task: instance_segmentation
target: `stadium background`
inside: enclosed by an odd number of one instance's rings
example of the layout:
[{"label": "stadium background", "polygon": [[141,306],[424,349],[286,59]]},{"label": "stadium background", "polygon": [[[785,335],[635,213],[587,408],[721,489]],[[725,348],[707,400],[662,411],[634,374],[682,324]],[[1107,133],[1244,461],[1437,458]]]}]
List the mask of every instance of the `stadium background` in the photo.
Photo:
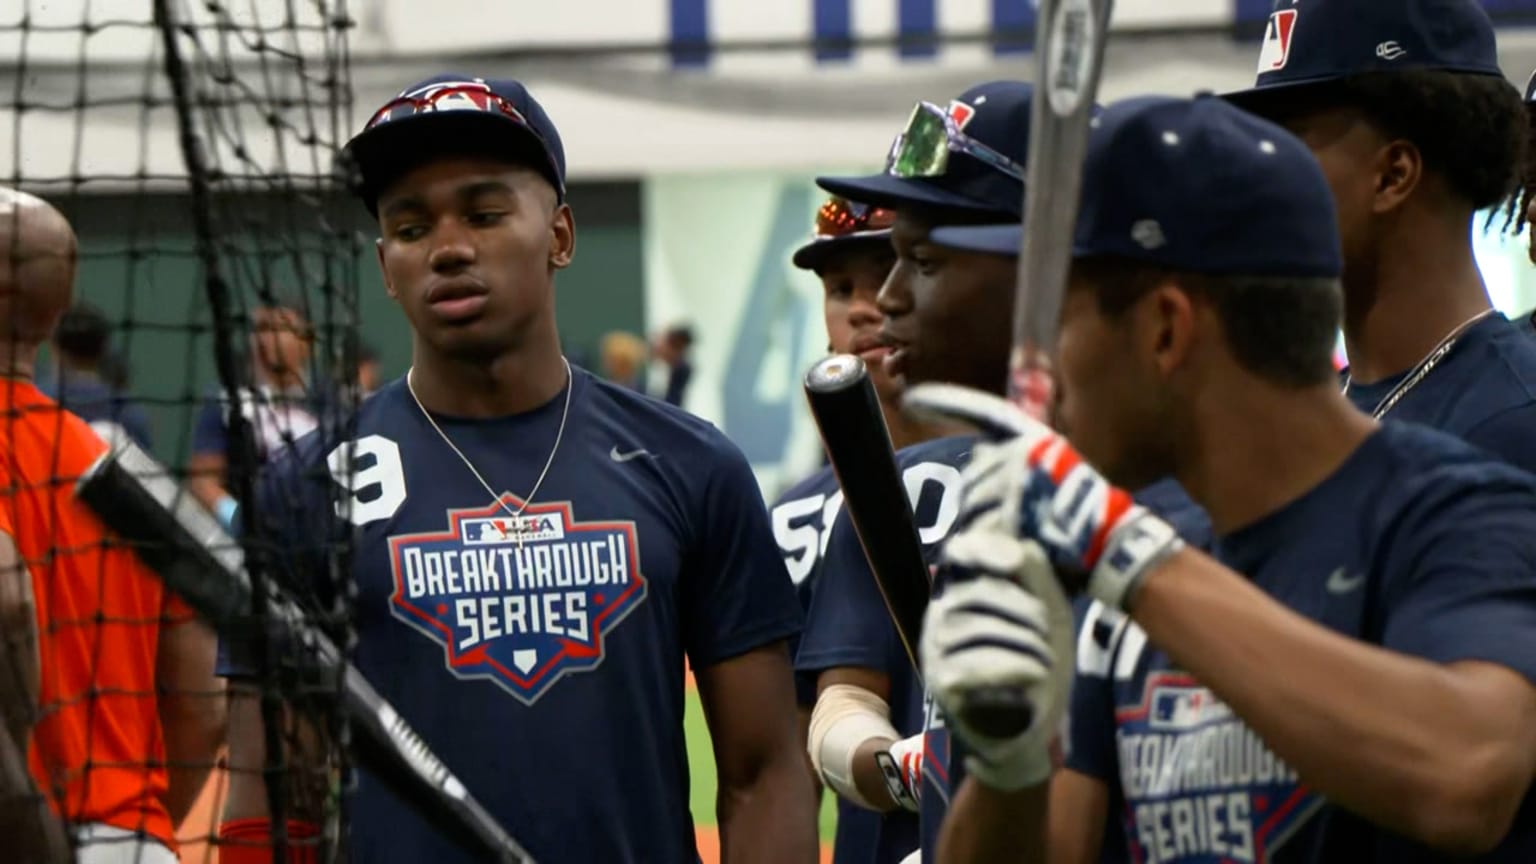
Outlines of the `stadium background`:
[{"label": "stadium background", "polygon": [[[716,423],[747,452],[769,497],[815,464],[818,447],[797,386],[802,372],[824,349],[818,282],[788,265],[788,252],[805,238],[820,196],[809,179],[814,173],[877,168],[892,135],[916,98],[943,101],[973,82],[993,78],[1028,78],[1034,13],[1030,0],[431,0],[362,0],[326,6],[355,20],[344,46],[351,103],[340,123],[352,130],[405,83],[445,70],[522,79],[546,106],[564,137],[579,241],[575,264],[558,282],[559,317],[568,349],[594,362],[600,337],[615,330],[646,334],[678,321],[693,326],[695,376],[683,405]],[[159,456],[175,465],[186,458],[196,395],[217,386],[174,115],[146,74],[158,50],[146,0],[9,0],[0,10],[0,113],[0,169],[8,183],[42,194],[66,211],[81,238],[79,294],[114,317],[136,396],[149,407]],[[1250,82],[1268,0],[1119,0],[1101,97],[1233,89]],[[371,227],[359,206],[332,215],[355,238],[356,320],[363,338],[378,349],[386,379],[402,374],[409,360],[408,331],[384,294],[371,251]],[[1526,260],[1522,239],[1493,232],[1479,235],[1479,260],[1496,304],[1510,312],[1536,306],[1536,273]],[[259,177],[284,171],[258,112],[238,105],[250,191],[241,206],[277,222],[295,187],[270,188]],[[336,49],[295,23],[313,3],[247,0],[234,6],[186,5],[188,16],[219,14],[254,33],[284,33],[305,50]],[[1536,56],[1536,0],[1486,0],[1500,30],[1501,60],[1510,79],[1523,86]],[[694,701],[696,815],[702,825],[712,823],[712,776],[701,716]],[[236,75],[259,76],[262,45],[233,51]],[[318,162],[299,174],[325,174]]]}]

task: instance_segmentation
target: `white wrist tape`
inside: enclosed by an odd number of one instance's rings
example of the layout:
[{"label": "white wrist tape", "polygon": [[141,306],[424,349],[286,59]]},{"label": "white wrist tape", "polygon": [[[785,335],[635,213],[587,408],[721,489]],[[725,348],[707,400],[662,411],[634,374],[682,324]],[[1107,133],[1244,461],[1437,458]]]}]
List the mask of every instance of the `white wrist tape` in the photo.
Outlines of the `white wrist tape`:
[{"label": "white wrist tape", "polygon": [[808,737],[808,750],[813,766],[822,780],[840,796],[860,806],[870,809],[879,809],[860,793],[854,781],[853,770],[854,757],[860,746],[872,739],[897,740],[901,737],[889,721],[889,707],[886,702],[867,690],[856,686],[839,684],[830,686],[819,695],[812,712]]},{"label": "white wrist tape", "polygon": [[1125,517],[1107,539],[1105,548],[1089,580],[1086,592],[1111,608],[1128,612],[1141,582],[1150,571],[1183,548],[1185,544],[1170,524],[1138,506],[1132,513]]}]

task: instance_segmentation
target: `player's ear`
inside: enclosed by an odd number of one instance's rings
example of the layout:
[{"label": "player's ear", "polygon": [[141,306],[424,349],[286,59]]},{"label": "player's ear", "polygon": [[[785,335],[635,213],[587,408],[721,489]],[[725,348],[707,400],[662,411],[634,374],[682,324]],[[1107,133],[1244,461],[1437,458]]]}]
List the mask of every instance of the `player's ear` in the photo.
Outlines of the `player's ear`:
[{"label": "player's ear", "polygon": [[1142,332],[1138,341],[1150,351],[1152,363],[1160,375],[1167,377],[1185,363],[1195,342],[1196,309],[1190,293],[1172,274],[1161,277],[1140,304]]},{"label": "player's ear", "polygon": [[1423,164],[1422,155],[1416,146],[1407,141],[1399,139],[1388,142],[1377,151],[1374,172],[1376,179],[1372,208],[1374,213],[1385,213],[1394,210],[1413,194],[1423,177]]},{"label": "player's ear", "polygon": [[385,265],[384,258],[384,243],[382,238],[377,238],[375,242],[375,248],[381,274],[387,294],[390,298],[398,301],[398,294],[392,283],[388,269]]},{"label": "player's ear", "polygon": [[552,270],[564,269],[570,264],[574,256],[575,240],[574,218],[570,205],[562,203],[555,208],[550,224],[551,236],[549,264]]}]

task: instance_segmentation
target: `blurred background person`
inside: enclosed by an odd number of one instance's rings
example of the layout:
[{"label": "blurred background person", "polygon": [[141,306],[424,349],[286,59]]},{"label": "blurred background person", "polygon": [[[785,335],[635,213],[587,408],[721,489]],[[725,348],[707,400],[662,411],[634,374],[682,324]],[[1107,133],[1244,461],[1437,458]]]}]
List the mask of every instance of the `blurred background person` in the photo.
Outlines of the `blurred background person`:
[{"label": "blurred background person", "polygon": [[90,423],[106,422],[120,426],[142,449],[151,450],[151,429],[148,417],[143,407],[125,394],[127,364],[111,350],[112,324],[100,310],[82,301],[68,309],[61,320],[51,343],[55,359],[55,375],[40,389],[64,408]]},{"label": "blurred background person", "polygon": [[373,346],[366,342],[360,342],[358,348],[356,358],[356,381],[362,398],[366,398],[378,389],[382,381],[382,370],[380,361],[377,353]]},{"label": "blurred background person", "polygon": [[650,392],[667,402],[675,406],[681,407],[694,371],[690,355],[694,340],[694,335],[691,327],[685,324],[675,324],[653,337],[651,348],[651,358],[664,374],[664,379],[659,388],[652,384]]},{"label": "blurred background person", "polygon": [[643,371],[645,366],[647,349],[644,340],[629,331],[611,331],[603,336],[600,346],[601,374],[610,381],[640,392],[644,391]]},{"label": "blurred background person", "polygon": [[[308,369],[313,336],[307,318],[297,305],[276,300],[252,310],[249,352],[252,385],[241,389],[238,409],[252,428],[258,460],[264,460],[316,428],[327,395],[310,389]],[[230,479],[227,475],[230,419],[233,409],[223,389],[206,399],[196,421],[187,469],[187,486],[196,498],[226,525],[230,524],[237,504],[229,492]]]}]

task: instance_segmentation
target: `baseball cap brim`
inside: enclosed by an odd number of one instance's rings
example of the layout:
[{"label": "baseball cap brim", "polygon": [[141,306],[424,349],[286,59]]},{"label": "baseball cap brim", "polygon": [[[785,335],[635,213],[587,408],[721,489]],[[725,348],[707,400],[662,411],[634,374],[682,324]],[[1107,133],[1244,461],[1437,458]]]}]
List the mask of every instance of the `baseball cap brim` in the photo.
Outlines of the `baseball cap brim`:
[{"label": "baseball cap brim", "polygon": [[341,168],[353,192],[361,197],[371,213],[376,213],[378,197],[395,181],[408,172],[430,160],[446,155],[485,156],[531,167],[540,172],[560,194],[561,187],[545,143],[529,128],[503,114],[463,110],[422,113],[386,123],[359,134],[347,144],[340,156]]},{"label": "baseball cap brim", "polygon": [[815,182],[822,189],[853,201],[887,209],[897,209],[915,207],[964,210],[982,212],[997,212],[996,206],[939,187],[920,178],[903,178],[885,174],[877,174],[860,177],[818,177]]},{"label": "baseball cap brim", "polygon": [[862,246],[889,246],[891,231],[887,229],[859,233],[850,235],[814,240],[793,252],[792,262],[797,268],[814,271],[819,271],[832,257]]},{"label": "baseball cap brim", "polygon": [[1260,116],[1266,116],[1287,106],[1310,97],[1314,98],[1339,89],[1347,78],[1338,76],[1321,76],[1315,78],[1301,79],[1263,86],[1257,86],[1221,94],[1221,98],[1241,109]]},{"label": "baseball cap brim", "polygon": [[1004,224],[1000,225],[935,227],[929,234],[929,241],[939,246],[973,252],[1009,256],[1019,256],[1021,247],[1023,228],[1022,224]]}]

